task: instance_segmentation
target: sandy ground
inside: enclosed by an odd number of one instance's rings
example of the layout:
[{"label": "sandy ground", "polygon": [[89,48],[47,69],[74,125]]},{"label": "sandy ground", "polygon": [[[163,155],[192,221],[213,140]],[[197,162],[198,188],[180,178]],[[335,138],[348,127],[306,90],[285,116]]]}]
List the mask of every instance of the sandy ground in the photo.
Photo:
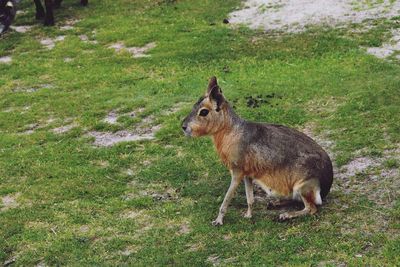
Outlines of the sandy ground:
[{"label": "sandy ground", "polygon": [[230,23],[245,24],[252,28],[261,28],[267,30],[280,30],[290,32],[297,32],[304,31],[308,25],[322,25],[337,26],[349,23],[360,23],[367,19],[388,18],[399,15],[400,9],[400,1],[389,1],[391,0],[377,1],[329,0],[246,0],[243,9],[232,12],[229,19]]},{"label": "sandy ground", "polygon": [[13,62],[12,61],[12,57],[10,56],[2,56],[4,57],[0,57],[0,65],[1,63],[5,64]]},{"label": "sandy ground", "polygon": [[118,42],[109,46],[109,48],[111,48],[118,52],[125,50],[132,54],[132,57],[135,58],[146,57],[150,57],[150,55],[147,55],[146,52],[151,49],[155,47],[156,47],[156,43],[154,42],[149,43],[142,47],[126,47],[124,43],[122,42]]},{"label": "sandy ground", "polygon": [[[368,1],[340,0],[248,0],[243,3],[242,9],[232,12],[229,16],[229,22],[235,24],[243,24],[255,29],[263,29],[266,31],[280,31],[292,33],[301,32],[307,29],[308,26],[324,25],[330,27],[341,27],[353,23],[357,23],[363,25],[365,29],[372,28],[371,24],[364,21],[382,18],[390,18],[400,15],[400,0],[372,0]],[[379,58],[385,59],[390,58],[400,60],[400,30],[394,30],[391,32],[392,38],[380,47],[365,47],[366,52]]]},{"label": "sandy ground", "polygon": [[54,48],[55,47],[55,43],[58,42],[64,41],[65,37],[66,36],[62,35],[52,39],[51,38],[47,38],[40,40],[40,43],[45,47],[50,50]]},{"label": "sandy ground", "polygon": [[400,59],[400,54],[399,56],[400,48],[400,29],[396,29],[391,31],[392,38],[387,42],[381,45],[383,46],[379,47],[373,47],[367,48],[367,53],[368,53],[375,56],[379,58],[387,58],[394,55],[396,59]]}]

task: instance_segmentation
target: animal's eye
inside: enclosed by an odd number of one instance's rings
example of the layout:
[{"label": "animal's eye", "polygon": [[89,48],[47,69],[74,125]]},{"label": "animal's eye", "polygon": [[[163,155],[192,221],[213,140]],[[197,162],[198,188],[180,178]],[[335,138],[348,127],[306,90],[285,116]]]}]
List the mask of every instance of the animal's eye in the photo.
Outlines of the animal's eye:
[{"label": "animal's eye", "polygon": [[200,111],[199,115],[204,117],[208,115],[209,111],[210,110],[204,109],[200,110]]}]

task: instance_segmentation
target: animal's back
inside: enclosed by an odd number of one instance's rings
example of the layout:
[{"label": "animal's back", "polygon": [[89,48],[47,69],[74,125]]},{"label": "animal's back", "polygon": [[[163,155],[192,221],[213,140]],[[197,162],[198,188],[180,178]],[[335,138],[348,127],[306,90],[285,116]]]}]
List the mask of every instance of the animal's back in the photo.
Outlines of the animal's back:
[{"label": "animal's back", "polygon": [[271,177],[270,182],[274,184],[283,183],[278,179],[287,179],[287,190],[291,191],[297,178],[307,180],[316,179],[319,181],[321,198],[323,198],[328,194],[332,184],[333,174],[332,163],[327,153],[312,139],[306,135],[294,129],[285,126],[272,124],[265,124],[250,122],[244,122],[242,127],[241,146],[240,150],[245,159],[242,167],[247,170],[247,174],[255,178],[264,176]]}]

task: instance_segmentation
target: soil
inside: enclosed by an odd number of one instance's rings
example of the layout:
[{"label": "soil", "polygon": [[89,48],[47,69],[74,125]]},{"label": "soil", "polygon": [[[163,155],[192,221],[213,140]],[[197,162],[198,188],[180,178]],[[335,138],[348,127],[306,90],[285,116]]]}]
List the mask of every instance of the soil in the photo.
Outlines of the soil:
[{"label": "soil", "polygon": [[64,41],[65,37],[66,36],[60,35],[62,36],[57,36],[57,37],[52,39],[50,38],[46,38],[41,40],[40,43],[46,48],[50,50],[54,48],[56,42]]},{"label": "soil", "polygon": [[12,62],[12,57],[10,56],[2,56],[4,57],[0,57],[0,64],[3,63],[3,64],[7,64]]},{"label": "soil", "polygon": [[17,32],[21,33],[25,33],[31,30],[32,26],[25,25],[21,25],[19,26],[10,26],[10,28]]},{"label": "soil", "polygon": [[318,25],[326,25],[331,27],[335,27],[352,23],[361,23],[366,19],[390,18],[398,15],[400,10],[400,1],[389,1],[391,0],[374,1],[378,3],[369,3],[369,1],[335,0],[321,0],[317,1],[311,0],[247,0],[242,9],[235,11],[230,14],[229,22],[232,24],[245,24],[252,28],[261,28],[267,31],[273,30],[289,32],[300,32],[306,30],[307,26]]},{"label": "soil", "polygon": [[[379,47],[373,47],[367,48],[367,53],[368,53],[375,56],[379,58],[387,58],[399,52],[400,52],[400,29],[396,29],[391,31],[391,39],[387,42],[383,44]],[[400,59],[400,58],[397,57],[400,55],[397,55],[396,59]]]},{"label": "soil", "polygon": [[146,54],[147,51],[155,47],[156,47],[156,43],[154,42],[149,43],[142,47],[126,47],[124,43],[120,42],[118,42],[109,46],[109,48],[111,48],[115,49],[116,52],[124,51],[124,50],[129,52],[132,56],[134,58],[147,57],[151,56]]}]

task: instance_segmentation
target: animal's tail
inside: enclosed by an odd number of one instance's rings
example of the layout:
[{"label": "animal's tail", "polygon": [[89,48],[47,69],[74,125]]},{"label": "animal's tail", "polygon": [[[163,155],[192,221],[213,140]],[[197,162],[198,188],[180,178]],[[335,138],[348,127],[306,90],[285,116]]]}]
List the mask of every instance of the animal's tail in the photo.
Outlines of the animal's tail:
[{"label": "animal's tail", "polygon": [[323,174],[321,179],[320,180],[320,190],[321,188],[320,195],[323,200],[324,199],[330,191],[333,181],[333,168],[331,160],[330,160],[328,156],[328,160],[326,162]]}]

